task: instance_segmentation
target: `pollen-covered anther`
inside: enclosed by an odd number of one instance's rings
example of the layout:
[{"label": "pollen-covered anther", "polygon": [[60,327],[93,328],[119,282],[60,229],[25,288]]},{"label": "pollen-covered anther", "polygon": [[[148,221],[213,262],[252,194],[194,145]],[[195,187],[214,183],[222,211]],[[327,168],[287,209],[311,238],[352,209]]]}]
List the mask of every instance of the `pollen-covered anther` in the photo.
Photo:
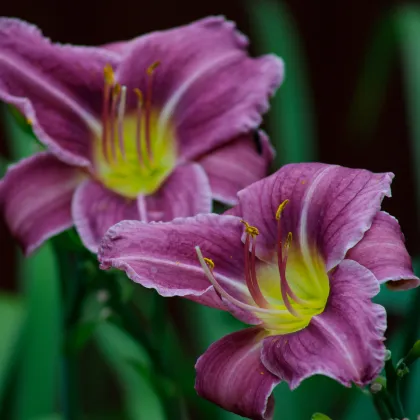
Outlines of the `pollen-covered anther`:
[{"label": "pollen-covered anther", "polygon": [[253,226],[252,226],[244,220],[241,220],[241,224],[242,222],[245,226],[245,232],[250,235],[250,236],[254,238],[255,236],[259,235],[259,231],[257,227]]},{"label": "pollen-covered anther", "polygon": [[289,202],[288,198],[279,205],[277,210],[276,213],[276,219],[279,220],[283,211],[285,207]]},{"label": "pollen-covered anther", "polygon": [[150,77],[153,74],[157,67],[159,67],[161,63],[160,61],[154,61],[147,69],[147,73]]},{"label": "pollen-covered anther", "polygon": [[104,74],[104,90],[103,97],[102,120],[102,153],[108,163],[110,162],[109,153],[108,147],[110,142],[112,143],[112,131],[110,134],[111,127],[109,126],[113,123],[110,120],[110,115],[109,104],[111,93],[113,89],[115,79],[113,70],[111,65],[107,64],[104,68],[103,72]]},{"label": "pollen-covered anther", "polygon": [[290,247],[292,242],[293,237],[292,232],[289,232],[286,239],[285,244],[284,246],[287,251]]},{"label": "pollen-covered anther", "polygon": [[205,258],[203,258],[205,262],[211,271],[212,270],[213,270],[215,266],[215,265],[212,259],[204,257]]},{"label": "pollen-covered anther", "polygon": [[115,78],[114,76],[114,72],[112,66],[109,64],[107,64],[104,68],[104,79],[106,84],[112,86],[114,83]]},{"label": "pollen-covered anther", "polygon": [[142,106],[143,104],[143,100],[144,100],[142,91],[138,88],[134,88],[133,90],[135,94],[137,97],[138,105]]}]

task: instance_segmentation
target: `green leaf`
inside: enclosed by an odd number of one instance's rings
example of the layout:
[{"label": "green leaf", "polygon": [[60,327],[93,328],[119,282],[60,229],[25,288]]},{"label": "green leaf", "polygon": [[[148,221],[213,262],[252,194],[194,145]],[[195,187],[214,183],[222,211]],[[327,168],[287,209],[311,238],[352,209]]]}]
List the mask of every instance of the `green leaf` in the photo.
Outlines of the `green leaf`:
[{"label": "green leaf", "polygon": [[0,320],[0,393],[0,407],[1,407],[7,382],[9,378],[11,368],[15,361],[18,350],[18,343],[21,335],[21,331],[24,315],[24,308],[20,299],[13,296],[5,295],[0,295],[0,311],[1,315]]},{"label": "green leaf", "polygon": [[331,420],[331,418],[324,414],[320,413],[314,413],[312,416],[311,420]]},{"label": "green leaf", "polygon": [[165,418],[161,402],[148,377],[153,373],[151,363],[147,354],[141,346],[130,337],[127,333],[120,329],[115,325],[106,322],[99,325],[96,329],[94,334],[99,348],[105,359],[115,371],[125,392],[125,405],[128,418],[135,420],[164,420]]},{"label": "green leaf", "polygon": [[62,321],[60,299],[60,285],[54,258],[51,248],[48,243],[40,249],[37,254],[30,258],[21,261],[21,273],[20,278],[24,280],[25,298],[27,312],[22,339],[21,363],[17,380],[16,404],[17,418],[23,420],[55,414],[55,407],[60,351],[62,343],[61,330]]},{"label": "green leaf", "polygon": [[268,125],[277,153],[276,163],[278,167],[283,163],[309,161],[316,160],[317,155],[314,122],[314,111],[311,97],[306,64],[299,34],[292,17],[284,2],[269,0],[247,0],[247,9],[251,27],[251,32],[259,53],[274,53],[283,58],[286,66],[286,77],[284,82],[273,101]]}]

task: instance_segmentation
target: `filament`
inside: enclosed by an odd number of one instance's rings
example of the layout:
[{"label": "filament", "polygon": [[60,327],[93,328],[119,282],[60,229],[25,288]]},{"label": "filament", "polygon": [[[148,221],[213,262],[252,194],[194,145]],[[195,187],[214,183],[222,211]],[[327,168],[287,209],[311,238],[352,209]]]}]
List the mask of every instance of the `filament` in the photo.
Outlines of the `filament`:
[{"label": "filament", "polygon": [[220,284],[216,279],[207,264],[203,256],[199,246],[196,246],[195,249],[200,263],[202,268],[208,279],[218,293],[232,303],[242,309],[253,312],[263,313],[269,315],[279,313],[277,314],[283,313],[284,315],[284,311],[270,310],[250,305],[240,301],[229,294]]},{"label": "filament", "polygon": [[117,119],[118,123],[118,137],[119,147],[121,154],[122,158],[125,160],[124,137],[123,127],[125,110],[126,106],[126,93],[127,89],[126,86],[122,86],[121,91],[118,109],[118,115]]}]

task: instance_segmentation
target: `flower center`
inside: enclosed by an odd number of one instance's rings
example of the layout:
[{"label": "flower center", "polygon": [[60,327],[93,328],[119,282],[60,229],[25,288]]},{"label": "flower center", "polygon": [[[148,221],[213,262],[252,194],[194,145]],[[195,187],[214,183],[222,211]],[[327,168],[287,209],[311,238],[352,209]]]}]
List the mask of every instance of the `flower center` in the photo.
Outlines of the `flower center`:
[{"label": "flower center", "polygon": [[[147,70],[147,86],[145,94],[137,88],[129,94],[126,87],[114,82],[113,69],[107,65],[104,70],[104,87],[102,121],[102,137],[95,137],[93,152],[96,178],[108,188],[128,198],[134,198],[140,194],[149,195],[156,191],[171,172],[176,163],[176,152],[175,131],[173,125],[170,121],[162,127],[159,123],[159,110],[154,107],[152,101],[154,73],[159,64],[155,62]],[[132,103],[134,97],[136,105],[134,110],[126,111],[126,105]]]},{"label": "flower center", "polygon": [[309,262],[305,261],[299,248],[294,244],[291,232],[283,236],[281,221],[281,215],[289,200],[285,200],[279,207],[276,213],[277,225],[277,246],[275,258],[268,263],[256,259],[256,237],[259,233],[257,229],[244,221],[246,237],[244,247],[245,280],[248,293],[244,301],[239,300],[230,295],[216,279],[213,273],[214,265],[212,260],[203,258],[200,249],[195,247],[201,264],[206,274],[218,293],[235,305],[252,312],[261,319],[265,328],[269,334],[286,334],[298,331],[306,327],[314,316],[323,312],[328,299],[329,291],[329,280],[322,257],[315,249],[310,252],[311,257]]}]

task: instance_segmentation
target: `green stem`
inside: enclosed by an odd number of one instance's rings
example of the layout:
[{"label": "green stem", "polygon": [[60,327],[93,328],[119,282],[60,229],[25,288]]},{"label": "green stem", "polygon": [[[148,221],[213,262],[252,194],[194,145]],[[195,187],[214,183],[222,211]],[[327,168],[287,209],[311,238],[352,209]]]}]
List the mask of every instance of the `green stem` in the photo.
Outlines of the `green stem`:
[{"label": "green stem", "polygon": [[391,417],[388,410],[387,406],[382,399],[378,394],[374,394],[376,395],[373,395],[373,402],[377,412],[381,420],[389,420]]},{"label": "green stem", "polygon": [[62,286],[63,318],[62,322],[63,334],[63,339],[61,369],[61,387],[62,389],[61,396],[64,420],[78,420],[82,417],[81,412],[78,378],[77,372],[78,366],[77,353],[68,351],[68,337],[71,330],[78,321],[82,304],[84,292],[81,281],[83,277],[80,272],[80,262],[74,252],[67,249],[60,244],[57,240],[54,247]]},{"label": "green stem", "polygon": [[[420,332],[420,317],[418,313],[420,305],[420,288],[415,291],[415,295],[411,304],[411,306],[407,317],[408,325],[405,332],[405,336],[403,350],[403,355],[407,354],[410,350],[414,342],[418,336]],[[408,399],[410,395],[409,388],[411,383],[415,378],[412,377],[412,375],[406,375],[400,382],[402,401],[405,406],[408,402]]]},{"label": "green stem", "polygon": [[78,392],[77,361],[75,356],[64,351],[62,358],[61,374],[62,382],[61,384],[62,388],[61,399],[62,397],[63,417],[66,420],[80,420],[80,405]]}]

